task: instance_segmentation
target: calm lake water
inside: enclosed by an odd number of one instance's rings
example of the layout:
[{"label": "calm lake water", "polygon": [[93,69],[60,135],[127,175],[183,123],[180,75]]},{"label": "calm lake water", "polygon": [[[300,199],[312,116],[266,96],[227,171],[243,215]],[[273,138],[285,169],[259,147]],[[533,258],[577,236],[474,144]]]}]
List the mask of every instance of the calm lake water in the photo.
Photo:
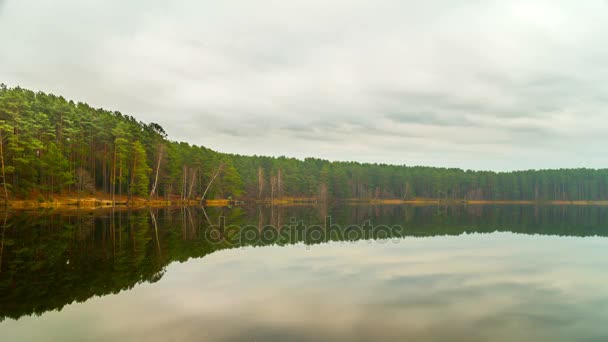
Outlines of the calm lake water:
[{"label": "calm lake water", "polygon": [[608,341],[608,208],[580,206],[470,206],[466,207],[420,206],[357,206],[309,207],[182,208],[145,210],[48,213],[37,212],[1,214],[0,285],[0,335],[2,341],[147,341],[318,340]]}]

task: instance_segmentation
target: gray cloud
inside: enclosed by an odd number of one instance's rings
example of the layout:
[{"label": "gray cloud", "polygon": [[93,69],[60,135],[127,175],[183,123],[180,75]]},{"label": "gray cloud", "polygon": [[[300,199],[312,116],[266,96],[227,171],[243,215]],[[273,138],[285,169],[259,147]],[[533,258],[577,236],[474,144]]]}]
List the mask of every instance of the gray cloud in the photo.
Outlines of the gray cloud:
[{"label": "gray cloud", "polygon": [[140,1],[0,0],[0,78],[4,83],[42,90],[130,114],[142,120],[161,123],[172,138],[235,153],[321,157],[331,159],[492,169],[605,166],[602,146],[606,145],[608,89],[607,49],[603,43],[608,37],[608,24],[603,17],[608,4],[601,0],[583,2],[514,0],[501,2],[459,1],[446,4],[440,1],[346,1],[296,0],[288,2],[266,1],[186,1],[179,4],[162,1]]}]

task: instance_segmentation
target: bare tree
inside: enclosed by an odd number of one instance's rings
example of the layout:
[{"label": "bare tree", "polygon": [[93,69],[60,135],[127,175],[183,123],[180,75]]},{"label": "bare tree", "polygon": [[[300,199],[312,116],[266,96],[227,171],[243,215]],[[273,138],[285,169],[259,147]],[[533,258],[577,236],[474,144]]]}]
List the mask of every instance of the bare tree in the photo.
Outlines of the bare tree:
[{"label": "bare tree", "polygon": [[277,176],[271,176],[270,182],[271,192],[271,204],[274,200],[275,189],[277,188],[278,179],[277,181]]},{"label": "bare tree", "polygon": [[185,200],[186,196],[187,180],[187,174],[188,170],[186,165],[183,165],[182,170],[182,188],[181,199],[184,200]]},{"label": "bare tree", "polygon": [[278,198],[282,198],[282,173],[281,169],[278,170],[277,179],[277,196]]},{"label": "bare tree", "polygon": [[115,204],[116,186],[116,167],[117,149],[116,144],[114,144],[113,164],[113,168],[111,178],[112,196],[112,205],[114,208]]},{"label": "bare tree", "polygon": [[164,145],[160,144],[159,147],[155,175],[155,179],[150,194],[150,198],[151,198],[155,195],[157,187],[158,182],[159,172],[164,151]]},{"label": "bare tree", "polygon": [[409,182],[406,182],[404,188],[404,195],[403,199],[407,200],[410,199],[410,195],[411,187]]},{"label": "bare tree", "polygon": [[188,192],[187,197],[186,199],[190,199],[195,185],[196,183],[196,179],[197,169],[190,169],[189,172],[191,174],[190,177],[190,184]]},{"label": "bare tree", "polygon": [[160,257],[161,253],[161,248],[159,240],[158,232],[158,228],[156,218],[151,208],[150,209],[150,213],[154,227],[156,240],[157,247],[159,255]]},{"label": "bare tree", "polygon": [[211,228],[213,225],[206,212],[204,208],[205,207],[201,205],[201,207],[202,211],[210,226]]},{"label": "bare tree", "polygon": [[258,198],[260,199],[262,195],[263,191],[264,183],[264,175],[263,170],[261,166],[259,166],[258,169]]},{"label": "bare tree", "polygon": [[216,170],[213,173],[213,175],[203,193],[201,197],[200,202],[202,204],[209,189],[213,182],[221,172],[223,170],[224,166],[224,164],[222,163],[220,163]]},{"label": "bare tree", "polygon": [[2,272],[2,268],[1,270],[2,265],[2,261],[4,244],[4,240],[5,232],[7,225],[8,215],[8,211],[5,211],[4,219],[2,229],[2,233],[0,245],[0,273]]},{"label": "bare tree", "polygon": [[2,182],[4,194],[4,202],[5,208],[8,204],[8,192],[6,182],[5,164],[4,151],[4,137],[2,133],[2,130],[0,130],[0,158],[1,166],[2,178]]}]

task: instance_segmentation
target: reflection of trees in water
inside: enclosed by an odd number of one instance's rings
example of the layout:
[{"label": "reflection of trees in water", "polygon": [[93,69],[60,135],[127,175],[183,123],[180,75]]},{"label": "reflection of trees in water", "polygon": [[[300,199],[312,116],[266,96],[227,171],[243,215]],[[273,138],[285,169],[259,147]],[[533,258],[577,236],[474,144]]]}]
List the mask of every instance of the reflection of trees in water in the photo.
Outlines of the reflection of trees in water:
[{"label": "reflection of trees in water", "polygon": [[8,216],[8,212],[5,212],[3,216],[4,216],[2,227],[2,233],[0,239],[0,275],[2,272],[2,261],[4,249],[5,235],[6,230],[7,226]]},{"label": "reflection of trees in water", "polygon": [[[83,301],[95,295],[103,295],[131,288],[141,282],[154,282],[161,279],[165,268],[170,262],[202,257],[218,250],[235,247],[225,243],[213,244],[204,240],[205,232],[223,216],[227,225],[252,225],[260,228],[266,225],[291,225],[291,219],[301,220],[307,225],[324,225],[326,215],[331,215],[333,223],[345,227],[350,224],[360,225],[369,220],[374,225],[399,225],[404,228],[403,235],[423,236],[460,234],[467,232],[513,231],[518,233],[581,236],[608,236],[608,208],[585,206],[417,206],[330,206],[323,204],[316,206],[293,206],[218,208],[181,208],[114,211],[55,213],[35,212],[24,214],[4,213],[0,244],[0,317],[16,317],[60,308],[74,301]],[[297,242],[290,240],[281,244]]]}]

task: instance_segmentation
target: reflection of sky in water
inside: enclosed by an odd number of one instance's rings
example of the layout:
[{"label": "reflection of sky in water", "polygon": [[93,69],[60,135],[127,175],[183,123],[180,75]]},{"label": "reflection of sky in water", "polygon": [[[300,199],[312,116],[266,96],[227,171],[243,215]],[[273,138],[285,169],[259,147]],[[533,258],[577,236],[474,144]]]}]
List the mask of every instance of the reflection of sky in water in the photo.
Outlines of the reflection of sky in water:
[{"label": "reflection of sky in water", "polygon": [[0,331],[5,341],[53,339],[64,340],[141,340],[154,341],[187,340],[284,340],[287,335],[300,340],[337,339],[386,339],[405,337],[432,340],[501,340],[505,341],[538,340],[608,340],[608,281],[607,238],[572,238],[500,234],[466,235],[456,237],[408,238],[395,243],[383,242],[334,243],[325,245],[252,248],[221,251],[200,259],[170,264],[165,275],[158,283],[138,285],[132,290],[67,306],[60,312],[50,312],[40,317],[25,317],[18,321],[8,320],[0,324]]}]

